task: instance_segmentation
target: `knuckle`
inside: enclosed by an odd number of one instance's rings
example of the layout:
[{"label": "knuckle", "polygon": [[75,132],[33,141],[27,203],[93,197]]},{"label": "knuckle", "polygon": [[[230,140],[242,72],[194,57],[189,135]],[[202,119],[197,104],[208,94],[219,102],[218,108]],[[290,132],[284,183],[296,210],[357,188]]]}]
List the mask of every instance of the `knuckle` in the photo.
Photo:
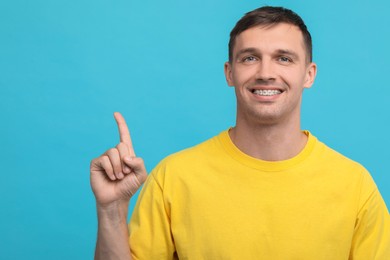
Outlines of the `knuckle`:
[{"label": "knuckle", "polygon": [[90,167],[94,167],[95,166],[100,167],[101,163],[103,159],[103,156],[100,156],[100,157],[92,159],[90,162]]},{"label": "knuckle", "polygon": [[127,152],[127,148],[123,143],[119,143],[116,147],[118,152],[121,154],[126,154]]},{"label": "knuckle", "polygon": [[98,159],[92,159],[90,162],[90,169],[92,169],[97,165],[96,160]]},{"label": "knuckle", "polygon": [[116,147],[119,148],[121,148],[125,146],[126,145],[122,142],[118,143]]},{"label": "knuckle", "polygon": [[112,155],[110,154],[115,154],[117,151],[117,149],[115,148],[110,148],[107,152],[107,154]]},{"label": "knuckle", "polygon": [[143,158],[139,157],[137,159],[139,163],[140,164],[144,164],[144,162]]},{"label": "knuckle", "polygon": [[107,156],[102,156],[100,161],[100,165],[104,168],[108,167],[106,166],[109,165],[109,160]]}]

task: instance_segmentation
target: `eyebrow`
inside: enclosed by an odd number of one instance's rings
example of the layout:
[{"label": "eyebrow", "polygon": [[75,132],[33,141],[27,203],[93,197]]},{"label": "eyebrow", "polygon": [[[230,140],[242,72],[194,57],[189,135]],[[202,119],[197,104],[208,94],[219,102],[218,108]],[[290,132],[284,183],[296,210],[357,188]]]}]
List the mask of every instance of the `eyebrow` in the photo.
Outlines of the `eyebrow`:
[{"label": "eyebrow", "polygon": [[[297,60],[299,59],[299,55],[295,52],[291,50],[285,49],[278,49],[274,52],[278,55],[285,55],[290,56],[295,59]],[[237,53],[235,57],[236,58],[237,58],[243,54],[250,53],[259,53],[258,49],[249,47],[251,48],[246,48],[239,51]]]},{"label": "eyebrow", "polygon": [[295,52],[291,50],[285,49],[279,49],[275,52],[278,53],[280,55],[285,55],[293,57],[296,61],[297,60],[299,59],[299,55]]},{"label": "eyebrow", "polygon": [[249,53],[256,53],[258,52],[256,48],[247,48],[243,49],[240,49],[242,50],[238,51],[235,57],[235,59],[242,55],[242,54]]}]

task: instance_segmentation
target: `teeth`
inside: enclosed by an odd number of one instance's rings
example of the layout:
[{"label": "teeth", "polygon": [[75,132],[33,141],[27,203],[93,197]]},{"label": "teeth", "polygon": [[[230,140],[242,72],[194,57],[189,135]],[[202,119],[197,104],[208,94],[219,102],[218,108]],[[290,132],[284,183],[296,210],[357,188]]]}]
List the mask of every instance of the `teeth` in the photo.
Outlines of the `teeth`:
[{"label": "teeth", "polygon": [[270,96],[279,94],[282,92],[279,90],[254,90],[253,93],[258,95],[265,96]]}]

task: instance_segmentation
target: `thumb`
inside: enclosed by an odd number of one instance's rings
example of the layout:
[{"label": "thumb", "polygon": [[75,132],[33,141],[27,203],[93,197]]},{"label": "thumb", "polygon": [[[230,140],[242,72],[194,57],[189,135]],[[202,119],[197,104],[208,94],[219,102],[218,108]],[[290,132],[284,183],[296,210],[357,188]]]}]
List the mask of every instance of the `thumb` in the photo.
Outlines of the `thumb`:
[{"label": "thumb", "polygon": [[131,170],[131,173],[134,173],[142,184],[145,180],[147,176],[147,174],[144,162],[142,158],[138,157],[134,157],[126,156],[123,161]]}]

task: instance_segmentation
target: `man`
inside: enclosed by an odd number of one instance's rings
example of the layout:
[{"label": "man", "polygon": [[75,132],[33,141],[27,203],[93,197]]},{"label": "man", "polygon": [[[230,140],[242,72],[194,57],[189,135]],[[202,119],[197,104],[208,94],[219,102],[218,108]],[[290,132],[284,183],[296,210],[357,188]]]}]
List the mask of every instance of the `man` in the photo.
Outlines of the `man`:
[{"label": "man", "polygon": [[96,259],[204,259],[390,259],[390,222],[387,208],[369,173],[359,164],[348,159],[324,145],[309,132],[300,130],[300,110],[303,89],[312,87],[316,74],[316,65],[312,62],[311,37],[302,19],[292,11],[277,7],[262,7],[246,14],[236,25],[231,33],[229,45],[229,60],[225,65],[225,73],[228,86],[234,86],[237,100],[237,113],[236,126],[201,144],[167,157],[149,174],[133,213],[128,232],[126,223],[129,200],[147,177],[143,161],[135,155],[125,121],[119,113],[115,114],[121,142],[91,163],[91,185],[96,197],[99,223]]}]

